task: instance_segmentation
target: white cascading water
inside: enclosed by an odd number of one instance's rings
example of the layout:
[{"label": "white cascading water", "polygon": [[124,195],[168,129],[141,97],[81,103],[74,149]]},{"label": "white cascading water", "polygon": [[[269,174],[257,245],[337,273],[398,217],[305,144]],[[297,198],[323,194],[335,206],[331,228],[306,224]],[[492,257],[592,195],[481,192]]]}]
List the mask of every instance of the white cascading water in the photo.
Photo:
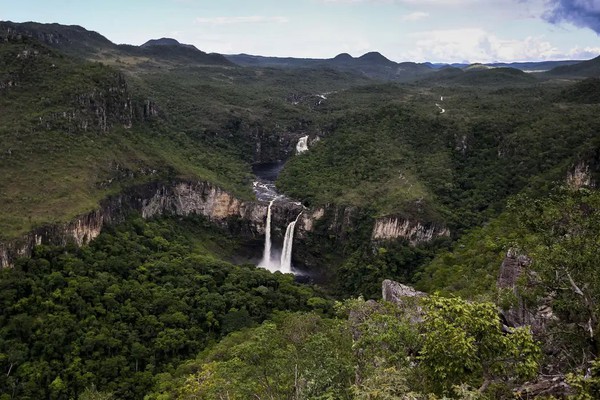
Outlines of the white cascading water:
[{"label": "white cascading water", "polygon": [[307,151],[308,151],[308,140],[309,136],[307,135],[308,136],[301,137],[298,142],[296,146],[296,152],[297,154],[301,154]]},{"label": "white cascading water", "polygon": [[295,226],[302,212],[301,212],[294,221],[289,224],[286,230],[281,258],[279,270],[283,273],[292,273],[291,266],[291,262],[293,243],[294,232]]},{"label": "white cascading water", "polygon": [[271,208],[275,200],[271,200],[268,207],[266,224],[265,231],[265,244],[264,248],[263,259],[258,266],[269,270],[272,272],[276,271],[278,266],[277,265],[273,265],[271,257]]}]

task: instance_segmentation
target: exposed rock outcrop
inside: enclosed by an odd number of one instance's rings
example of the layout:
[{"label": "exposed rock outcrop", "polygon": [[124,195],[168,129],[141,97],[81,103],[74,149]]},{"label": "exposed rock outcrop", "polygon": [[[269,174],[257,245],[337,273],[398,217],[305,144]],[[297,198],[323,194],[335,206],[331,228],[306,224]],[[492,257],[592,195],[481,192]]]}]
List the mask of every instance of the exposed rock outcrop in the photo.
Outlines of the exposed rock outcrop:
[{"label": "exposed rock outcrop", "polygon": [[402,303],[402,298],[423,297],[428,295],[423,292],[418,291],[411,287],[391,280],[386,279],[382,283],[382,296],[383,300],[391,302],[398,304]]},{"label": "exposed rock outcrop", "polygon": [[[137,115],[134,115],[134,105],[130,96],[125,78],[119,73],[107,74],[106,87],[97,87],[89,91],[75,95],[72,100],[68,111],[47,113],[39,117],[38,125],[46,129],[58,129],[72,133],[84,131],[94,131],[105,133],[115,126],[119,125],[128,129],[132,127]],[[138,120],[145,119],[138,116]]]},{"label": "exposed rock outcrop", "polygon": [[[140,99],[136,102],[132,101],[126,80],[123,74],[104,66],[86,64],[82,61],[80,66],[65,61],[64,56],[28,38],[32,37],[47,44],[68,43],[67,39],[58,33],[45,33],[40,36],[34,32],[17,30],[15,24],[0,22],[0,37],[3,41],[10,42],[14,45],[3,57],[5,71],[0,77],[0,91],[22,86],[23,90],[37,90],[42,98],[45,110],[37,114],[34,121],[40,128],[49,130],[54,129],[72,133],[87,131],[107,132],[114,126],[132,127],[134,120],[142,121],[158,115],[159,111],[153,101]],[[47,86],[43,80],[53,80],[58,72],[65,76],[73,76],[74,85],[64,92],[60,91],[45,93],[43,88]],[[71,27],[72,30],[86,32],[83,28]],[[18,29],[25,29],[20,24]]]},{"label": "exposed rock outcrop", "polygon": [[356,222],[355,218],[357,217],[358,211],[355,207],[348,207],[329,205],[326,206],[304,211],[300,218],[297,226],[298,230],[298,237],[303,238],[310,232],[314,232],[316,228],[316,224],[321,221],[324,225],[320,228],[324,228],[328,233],[337,240],[344,240]]},{"label": "exposed rock outcrop", "polygon": [[579,189],[585,187],[596,187],[594,180],[593,182],[590,166],[587,162],[581,161],[574,166],[567,174],[567,184],[570,188],[575,189]]},{"label": "exposed rock outcrop", "polygon": [[515,249],[511,247],[508,251],[501,265],[497,283],[497,287],[501,289],[509,289],[515,293],[517,292],[517,279],[521,276],[523,269],[531,264],[530,258],[525,255],[521,254]]},{"label": "exposed rock outcrop", "polygon": [[376,220],[372,234],[372,240],[385,240],[406,239],[413,245],[430,241],[439,237],[450,237],[450,231],[446,228],[432,224],[428,226],[420,223],[396,217],[385,217]]},{"label": "exposed rock outcrop", "polygon": [[[548,301],[544,301],[539,304],[528,304],[520,293],[521,289],[518,284],[519,279],[527,273],[527,268],[531,263],[531,259],[527,256],[521,253],[517,250],[512,248],[508,250],[506,257],[501,264],[499,276],[497,282],[497,287],[502,292],[510,291],[514,297],[514,302],[510,307],[502,311],[502,315],[507,325],[511,327],[530,326],[534,334],[540,335],[545,332],[547,324],[555,318]],[[526,285],[530,285],[534,284],[532,275],[528,273]]]},{"label": "exposed rock outcrop", "polygon": [[303,213],[300,219],[298,226],[300,232],[313,232],[315,222],[321,219],[325,216],[325,208],[318,208],[317,209]]},{"label": "exposed rock outcrop", "polygon": [[534,382],[529,382],[514,390],[516,398],[524,399],[540,397],[543,398],[558,398],[562,399],[575,393],[563,375],[557,375],[559,376],[541,378]]}]

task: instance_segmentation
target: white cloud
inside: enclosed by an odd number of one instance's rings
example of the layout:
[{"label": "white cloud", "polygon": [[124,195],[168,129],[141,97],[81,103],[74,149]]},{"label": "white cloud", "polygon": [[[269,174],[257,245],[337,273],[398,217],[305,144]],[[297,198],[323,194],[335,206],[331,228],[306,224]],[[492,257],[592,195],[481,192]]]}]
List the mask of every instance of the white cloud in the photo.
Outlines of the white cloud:
[{"label": "white cloud", "polygon": [[529,36],[523,39],[505,39],[480,28],[462,28],[464,29],[438,30],[414,33],[410,35],[415,45],[415,49],[402,55],[406,59],[418,61],[471,62],[485,62],[534,61],[551,60],[565,58],[572,58],[576,55],[592,54],[597,49],[593,48],[579,49],[574,49],[569,53],[565,53],[554,46],[542,36]]},{"label": "white cloud", "polygon": [[338,3],[342,4],[363,3],[396,4],[402,5],[417,6],[421,5],[424,6],[428,5],[433,6],[446,6],[450,5],[455,6],[469,4],[474,4],[478,3],[478,0],[319,0],[326,3]]},{"label": "white cloud", "polygon": [[273,23],[280,24],[289,22],[288,18],[281,16],[227,16],[225,17],[199,17],[195,19],[195,23],[199,24],[220,25],[248,24],[256,24]]},{"label": "white cloud", "polygon": [[417,21],[429,17],[430,14],[426,12],[421,11],[417,11],[403,16],[402,19],[404,21]]},{"label": "white cloud", "polygon": [[570,59],[585,60],[597,57],[600,55],[600,47],[583,47],[576,46],[564,54],[561,58]]}]

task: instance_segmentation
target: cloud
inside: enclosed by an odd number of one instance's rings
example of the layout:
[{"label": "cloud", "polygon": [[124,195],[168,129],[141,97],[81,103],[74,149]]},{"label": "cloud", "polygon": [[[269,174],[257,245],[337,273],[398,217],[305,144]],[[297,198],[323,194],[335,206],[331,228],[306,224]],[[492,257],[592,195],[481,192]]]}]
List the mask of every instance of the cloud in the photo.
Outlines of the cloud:
[{"label": "cloud", "polygon": [[417,11],[403,16],[402,19],[404,21],[417,21],[429,17],[430,13],[419,11]]},{"label": "cloud", "polygon": [[195,23],[199,24],[218,25],[250,24],[260,24],[273,23],[280,24],[289,22],[288,18],[281,16],[236,16],[232,17],[228,16],[226,17],[211,17],[207,18],[203,17],[199,17],[195,19]]},{"label": "cloud", "polygon": [[475,4],[479,0],[320,0],[321,2],[328,3],[353,4],[362,3],[395,4],[413,6],[427,6],[425,5],[434,6],[454,6],[470,4]]},{"label": "cloud", "polygon": [[600,47],[581,47],[577,46],[573,48],[566,52],[562,58],[566,59],[585,60],[591,59],[599,56],[600,54]]},{"label": "cloud", "polygon": [[547,21],[554,24],[561,22],[569,22],[577,26],[590,28],[600,35],[600,1],[596,0],[550,0],[551,9],[543,16]]},{"label": "cloud", "polygon": [[586,59],[598,49],[594,48],[575,48],[569,51],[561,51],[542,36],[530,36],[523,39],[505,39],[478,27],[457,29],[425,31],[411,34],[410,39],[415,45],[415,49],[401,55],[404,60],[427,61],[458,62],[483,62],[538,61],[572,58]]}]

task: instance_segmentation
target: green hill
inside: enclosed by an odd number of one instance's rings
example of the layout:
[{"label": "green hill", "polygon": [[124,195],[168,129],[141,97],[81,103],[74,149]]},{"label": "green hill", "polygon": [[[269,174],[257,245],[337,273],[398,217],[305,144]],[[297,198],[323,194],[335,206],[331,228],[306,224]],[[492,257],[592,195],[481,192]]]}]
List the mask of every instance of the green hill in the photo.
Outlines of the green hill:
[{"label": "green hill", "polygon": [[570,87],[566,88],[560,95],[558,99],[560,101],[588,104],[595,104],[600,103],[600,78],[589,78],[576,83]]},{"label": "green hill", "polygon": [[456,68],[445,68],[434,74],[428,75],[421,83],[426,84],[455,85],[481,87],[505,87],[531,85],[536,83],[535,77],[518,69],[501,67],[491,67],[479,64],[475,64],[463,70]]},{"label": "green hill", "polygon": [[600,56],[593,59],[584,61],[571,65],[561,66],[554,68],[546,73],[547,75],[555,77],[587,77],[591,78],[600,76]]}]

